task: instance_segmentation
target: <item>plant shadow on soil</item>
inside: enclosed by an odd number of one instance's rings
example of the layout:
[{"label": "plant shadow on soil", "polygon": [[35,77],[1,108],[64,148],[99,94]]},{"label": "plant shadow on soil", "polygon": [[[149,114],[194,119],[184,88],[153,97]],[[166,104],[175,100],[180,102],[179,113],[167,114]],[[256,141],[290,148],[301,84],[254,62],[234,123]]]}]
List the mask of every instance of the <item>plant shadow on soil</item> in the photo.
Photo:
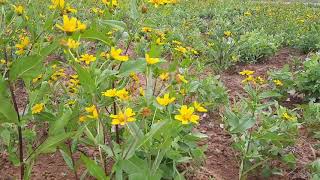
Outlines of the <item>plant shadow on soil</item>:
[{"label": "plant shadow on soil", "polygon": [[[238,164],[237,153],[231,148],[232,142],[231,136],[221,127],[221,118],[218,112],[212,112],[203,118],[198,128],[200,132],[205,133],[208,137],[207,141],[208,147],[206,154],[206,158],[203,166],[195,170],[191,173],[187,175],[187,179],[202,180],[216,179],[219,180],[234,180],[238,179],[238,172],[239,168]],[[257,75],[264,77],[266,76],[268,70],[275,69],[279,69],[286,64],[289,64],[294,56],[303,59],[307,56],[294,49],[285,48],[281,50],[274,56],[259,63],[246,65],[236,65],[232,71],[227,71],[221,74],[221,79],[229,91],[230,97],[234,97],[239,93],[244,93],[241,84],[242,77],[238,73],[240,70],[247,69],[255,71]],[[308,179],[308,173],[304,166],[313,161],[320,156],[320,152],[314,149],[312,146],[320,142],[308,136],[308,132],[302,128],[300,130],[300,135],[296,144],[291,150],[297,158],[297,165],[295,169],[286,169],[283,176],[268,178],[271,179]],[[34,166],[31,179],[37,180],[50,179],[54,180],[59,179],[74,179],[74,174],[68,168],[59,152],[47,155],[43,155],[38,158]],[[0,180],[6,180],[17,179],[19,176],[19,168],[12,165],[8,159],[8,155],[3,151],[0,155]],[[16,92],[20,106],[26,100],[26,93],[21,90]],[[258,177],[251,177],[248,179],[259,180],[264,178]],[[207,75],[213,74],[209,69],[203,73]],[[83,167],[80,167],[78,173],[79,174],[84,171]],[[79,154],[75,154],[75,158],[79,159]],[[280,164],[275,164],[275,166],[283,166]]]}]

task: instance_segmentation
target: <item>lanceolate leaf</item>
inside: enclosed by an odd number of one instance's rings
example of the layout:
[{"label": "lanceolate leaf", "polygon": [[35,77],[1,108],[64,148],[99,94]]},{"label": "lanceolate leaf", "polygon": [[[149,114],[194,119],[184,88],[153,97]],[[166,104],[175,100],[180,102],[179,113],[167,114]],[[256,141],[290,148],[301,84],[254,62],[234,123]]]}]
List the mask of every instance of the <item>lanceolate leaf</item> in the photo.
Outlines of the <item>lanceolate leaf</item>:
[{"label": "lanceolate leaf", "polygon": [[33,154],[31,157],[31,159],[37,155],[41,154],[42,153],[46,153],[52,151],[52,149],[54,149],[61,143],[65,141],[71,137],[75,135],[74,131],[69,133],[62,133],[55,136],[51,136],[46,139],[44,143],[40,145],[37,149]]},{"label": "lanceolate leaf", "polygon": [[147,65],[144,59],[140,59],[138,60],[131,60],[130,62],[130,60],[122,64],[122,65],[119,71],[119,76],[127,76],[131,74],[133,72],[144,72],[145,68],[146,70],[146,65]]},{"label": "lanceolate leaf", "polygon": [[18,123],[18,119],[17,114],[14,108],[12,103],[11,98],[8,93],[8,86],[7,82],[2,79],[0,79],[0,124],[4,122],[7,122]]},{"label": "lanceolate leaf", "polygon": [[109,179],[105,174],[103,169],[92,160],[84,155],[81,155],[81,159],[88,170],[90,174],[99,180],[107,180]]},{"label": "lanceolate leaf", "polygon": [[94,92],[96,87],[95,82],[89,70],[82,67],[78,64],[75,64],[74,66],[76,70],[79,77],[80,82],[87,92],[91,92],[92,93]]},{"label": "lanceolate leaf", "polygon": [[45,47],[40,51],[40,55],[32,55],[24,57],[21,58],[14,61],[11,68],[10,69],[10,80],[15,80],[19,78],[32,78],[36,77],[39,73],[36,73],[42,70],[43,68],[43,60],[45,60],[49,54],[53,51],[58,47],[58,44],[59,43],[55,42]]}]

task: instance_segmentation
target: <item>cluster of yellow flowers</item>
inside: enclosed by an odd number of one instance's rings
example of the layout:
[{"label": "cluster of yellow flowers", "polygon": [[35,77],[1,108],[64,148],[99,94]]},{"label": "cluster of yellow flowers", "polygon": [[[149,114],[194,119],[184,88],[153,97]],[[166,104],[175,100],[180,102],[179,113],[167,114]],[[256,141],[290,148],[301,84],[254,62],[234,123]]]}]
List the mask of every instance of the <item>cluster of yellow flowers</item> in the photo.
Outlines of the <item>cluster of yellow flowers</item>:
[{"label": "cluster of yellow flowers", "polygon": [[275,79],[277,80],[273,80],[274,84],[277,86],[283,86],[283,84],[281,80]]},{"label": "cluster of yellow flowers", "polygon": [[20,16],[23,15],[24,11],[24,7],[21,5],[12,5],[16,14]]},{"label": "cluster of yellow flowers", "polygon": [[190,52],[194,55],[199,55],[199,52],[192,47],[188,46],[186,47],[182,46],[182,42],[175,40],[173,40],[172,43],[174,47],[175,50],[183,54],[185,54],[189,52]]},{"label": "cluster of yellow flowers", "polygon": [[110,7],[118,7],[119,5],[118,0],[102,0],[102,2],[106,5]]},{"label": "cluster of yellow flowers", "polygon": [[79,89],[78,91],[80,84],[80,80],[79,82],[78,75],[76,74],[72,75],[71,74],[70,79],[68,83],[68,86],[69,92],[73,94],[78,93]]},{"label": "cluster of yellow flowers", "polygon": [[29,38],[23,35],[22,35],[18,38],[20,39],[20,43],[16,44],[15,46],[18,50],[17,49],[16,54],[21,55],[23,55],[24,54],[27,47],[29,46],[30,42]]},{"label": "cluster of yellow flowers", "polygon": [[238,73],[241,75],[246,76],[246,77],[243,81],[242,79],[242,83],[250,83],[250,82],[254,84],[261,84],[261,85],[265,83],[265,80],[261,77],[260,76],[256,77],[253,76],[254,72],[255,71],[246,70],[244,70]]},{"label": "cluster of yellow flowers", "polygon": [[89,65],[90,63],[96,61],[96,57],[92,55],[88,54],[84,54],[83,56],[82,54],[79,60],[83,62],[85,62],[85,64]]},{"label": "cluster of yellow flowers", "polygon": [[118,90],[114,88],[112,89],[107,90],[104,92],[102,92],[102,95],[106,97],[117,97],[121,100],[128,100],[130,98],[129,93],[125,88]]},{"label": "cluster of yellow flowers", "polygon": [[177,2],[177,0],[149,0],[149,2],[153,4],[155,7],[159,7],[160,5],[171,4],[176,4]]},{"label": "cluster of yellow flowers", "polygon": [[291,121],[295,121],[297,119],[294,115],[290,115],[288,112],[284,112],[281,117],[286,120]]},{"label": "cluster of yellow flowers", "polygon": [[[51,75],[49,82],[50,83],[54,82],[58,80],[60,78],[66,77],[65,70],[62,68],[61,68],[57,70]],[[56,69],[56,67],[54,64],[53,69]]]},{"label": "cluster of yellow flowers", "polygon": [[33,82],[34,83],[35,83],[42,79],[43,77],[43,75],[41,74],[39,75],[31,81]]},{"label": "cluster of yellow flowers", "polygon": [[225,31],[224,34],[225,38],[226,36],[227,38],[232,36],[232,32],[230,31]]},{"label": "cluster of yellow flowers", "polygon": [[45,105],[44,103],[39,103],[41,104],[36,104],[32,107],[31,112],[32,110],[32,114],[37,114],[41,113],[44,109]]},{"label": "cluster of yellow flowers", "polygon": [[81,43],[70,38],[66,39],[68,40],[62,40],[60,43],[64,46],[70,49],[77,49],[79,46],[80,44]]},{"label": "cluster of yellow flowers", "polygon": [[112,122],[110,122],[114,125],[124,125],[128,123],[128,122],[132,122],[136,120],[134,117],[135,114],[131,108],[127,108],[123,111],[121,111],[116,115],[112,114],[111,116],[110,114],[110,118],[112,118]]},{"label": "cluster of yellow flowers", "polygon": [[95,105],[91,105],[93,106],[86,107],[85,110],[88,114],[84,116],[80,116],[79,120],[80,122],[84,122],[88,120],[89,119],[98,119],[99,117],[98,111]]},{"label": "cluster of yellow flowers", "polygon": [[49,7],[49,9],[58,9],[62,11],[64,13],[62,14],[73,13],[77,13],[77,10],[71,7],[70,4],[66,4],[65,1],[66,0],[51,0],[51,4],[52,3]]}]

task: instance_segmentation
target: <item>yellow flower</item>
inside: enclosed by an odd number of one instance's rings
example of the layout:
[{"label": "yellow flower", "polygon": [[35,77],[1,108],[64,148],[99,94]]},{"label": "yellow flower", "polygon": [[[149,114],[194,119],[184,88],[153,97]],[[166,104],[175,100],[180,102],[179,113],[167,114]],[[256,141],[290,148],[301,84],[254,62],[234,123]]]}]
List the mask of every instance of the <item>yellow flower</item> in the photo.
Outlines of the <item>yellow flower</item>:
[{"label": "yellow flower", "polygon": [[128,56],[124,56],[120,55],[122,51],[121,49],[115,49],[113,46],[111,49],[110,55],[111,53],[111,57],[115,59],[116,60],[126,62],[124,61],[128,61],[129,57],[128,59]]},{"label": "yellow flower", "polygon": [[246,16],[251,16],[252,15],[251,12],[247,11],[243,14]]},{"label": "yellow flower", "polygon": [[17,53],[16,54],[20,55],[24,54],[24,51],[30,43],[30,41],[28,37],[24,36],[20,36],[20,43],[16,44],[15,47],[19,50],[15,52]]},{"label": "yellow flower", "polygon": [[131,108],[126,108],[124,112],[120,111],[117,115],[110,115],[110,118],[112,118],[112,120],[111,124],[116,125],[124,125],[128,123],[128,122],[132,122],[136,120],[135,117],[134,119],[135,114]]},{"label": "yellow flower", "polygon": [[164,98],[158,97],[156,99],[157,101],[160,105],[165,106],[169,105],[170,104],[174,101],[175,101],[176,98],[174,97],[170,98],[169,95],[169,93],[167,93],[162,97]]},{"label": "yellow flower", "polygon": [[118,7],[118,1],[116,0],[102,0],[103,3],[109,6]]},{"label": "yellow flower", "polygon": [[77,28],[79,31],[83,31],[86,30],[87,26],[86,24],[82,23],[80,23],[82,22],[78,20],[77,23]]},{"label": "yellow flower", "polygon": [[35,104],[32,108],[32,114],[37,114],[41,113],[44,109],[44,103],[39,103],[41,104]]},{"label": "yellow flower", "polygon": [[139,92],[141,96],[145,96],[145,92],[143,88],[141,86],[139,89]]},{"label": "yellow flower", "polygon": [[157,38],[156,40],[156,44],[159,45],[163,45],[164,43],[165,42],[161,42],[161,38]]},{"label": "yellow flower", "polygon": [[65,77],[66,75],[64,69],[63,70],[62,68],[54,72],[50,79],[52,80],[50,81],[56,81],[61,77]]},{"label": "yellow flower", "polygon": [[92,62],[96,61],[96,57],[92,56],[94,55],[85,54],[83,55],[81,55],[80,61],[83,61],[88,65]]},{"label": "yellow flower", "polygon": [[65,4],[65,0],[51,0],[52,5],[49,6],[50,9],[54,9],[59,8],[60,9],[64,9]]},{"label": "yellow flower", "polygon": [[118,91],[114,88],[112,89],[110,89],[104,92],[102,92],[102,95],[108,97],[115,97],[117,92]]},{"label": "yellow flower", "polygon": [[139,82],[140,80],[136,73],[132,72],[131,74],[130,72],[130,76],[134,81]]},{"label": "yellow flower", "polygon": [[43,76],[41,73],[40,75],[39,75],[31,81],[33,82],[34,83],[35,83],[39,81]]},{"label": "yellow flower", "polygon": [[152,28],[148,27],[144,27],[140,30],[143,32],[151,32],[152,30]]},{"label": "yellow flower", "polygon": [[206,110],[201,104],[196,101],[193,103],[194,108],[199,112],[207,112],[207,108]]},{"label": "yellow flower", "polygon": [[175,115],[175,119],[181,121],[183,125],[184,124],[189,124],[191,122],[197,124],[198,124],[199,119],[200,119],[198,115],[194,115],[193,112],[194,114],[194,109],[193,107],[189,107],[189,108],[185,105],[183,105],[179,111],[180,113],[179,115]]},{"label": "yellow flower", "polygon": [[265,81],[262,77],[258,76],[256,79],[257,83],[260,84],[264,84],[265,82]]},{"label": "yellow flower", "polygon": [[175,48],[174,49],[184,54],[187,53],[187,49],[181,46],[178,46]]},{"label": "yellow flower", "polygon": [[199,55],[199,52],[197,50],[193,49],[191,49],[191,52],[195,55]]},{"label": "yellow flower", "polygon": [[66,15],[64,15],[63,18],[63,25],[61,25],[57,24],[56,27],[57,27],[63,31],[68,33],[72,33],[76,31],[77,31],[77,20],[78,22],[77,18],[73,17],[72,16],[70,20],[69,17]]},{"label": "yellow flower", "polygon": [[159,78],[163,81],[165,81],[169,80],[169,73],[168,72],[164,72],[160,74]]},{"label": "yellow flower", "polygon": [[91,115],[87,115],[88,118],[94,119],[98,119],[99,116],[98,113],[97,109],[95,105],[91,105],[93,106],[87,107],[85,109],[87,113],[91,113]]},{"label": "yellow flower", "polygon": [[63,31],[67,33],[72,33],[79,30],[82,31],[86,29],[86,24],[82,23],[74,17],[69,18],[67,15],[64,15],[63,18],[63,25],[56,24],[56,27]]},{"label": "yellow flower", "polygon": [[109,59],[110,58],[110,54],[106,52],[102,52],[101,51],[100,56],[106,59]]},{"label": "yellow flower", "polygon": [[66,105],[71,106],[75,104],[76,102],[76,100],[69,100],[66,104]]},{"label": "yellow flower", "polygon": [[0,64],[6,64],[6,61],[3,59],[1,59],[0,62]]},{"label": "yellow flower", "polygon": [[15,13],[17,13],[19,16],[23,14],[24,12],[24,7],[20,5],[16,6],[17,5],[13,5],[13,6]]},{"label": "yellow flower", "polygon": [[177,74],[177,76],[176,77],[178,82],[188,83],[188,82],[183,75]]},{"label": "yellow flower", "polygon": [[69,5],[71,4],[67,4],[67,5],[64,11],[66,15],[66,13],[77,13],[77,10],[74,8]]},{"label": "yellow flower", "polygon": [[148,55],[150,54],[145,54],[145,57],[147,64],[152,65],[158,63],[160,61],[159,58],[152,58]]},{"label": "yellow flower", "polygon": [[244,70],[238,73],[241,75],[245,75],[248,76],[254,74],[254,71],[246,70]]},{"label": "yellow flower", "polygon": [[229,37],[233,34],[232,33],[231,31],[225,31],[224,34],[224,36]]},{"label": "yellow flower", "polygon": [[182,43],[180,41],[174,40],[171,42],[177,45],[181,45]]},{"label": "yellow flower", "polygon": [[296,117],[291,115],[286,112],[282,114],[282,118],[289,121],[293,121],[297,118]]},{"label": "yellow flower", "polygon": [[85,122],[87,119],[87,117],[85,116],[80,116],[79,118],[79,122]]},{"label": "yellow flower", "polygon": [[274,80],[272,81],[276,84],[275,85],[279,86],[283,86],[283,85],[282,81],[278,80]]},{"label": "yellow flower", "polygon": [[68,48],[73,49],[75,49],[79,47],[80,43],[70,38],[67,40],[66,46],[67,44]]},{"label": "yellow flower", "polygon": [[122,89],[117,91],[116,94],[117,97],[122,100],[128,100],[129,98],[129,92],[124,88]]},{"label": "yellow flower", "polygon": [[155,7],[158,7],[160,5],[164,5],[166,0],[149,0],[150,3],[154,4]]},{"label": "yellow flower", "polygon": [[242,83],[252,82],[255,83],[256,82],[254,77],[250,75],[248,76],[243,80],[242,79]]}]

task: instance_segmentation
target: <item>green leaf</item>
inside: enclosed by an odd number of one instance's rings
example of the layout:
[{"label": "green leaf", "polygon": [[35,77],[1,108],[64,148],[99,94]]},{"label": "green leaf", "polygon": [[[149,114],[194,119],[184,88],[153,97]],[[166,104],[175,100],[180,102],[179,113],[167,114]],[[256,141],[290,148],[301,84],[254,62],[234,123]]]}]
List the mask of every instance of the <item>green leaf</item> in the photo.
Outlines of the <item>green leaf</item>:
[{"label": "green leaf", "polygon": [[225,116],[228,123],[230,127],[230,132],[233,133],[242,133],[246,131],[246,130],[250,128],[255,124],[256,120],[257,119],[253,118],[250,114],[236,114],[229,109],[226,109]]},{"label": "green leaf", "polygon": [[40,55],[32,55],[24,57],[21,58],[14,61],[10,70],[10,75],[9,73],[10,80],[15,80],[19,78],[32,78],[36,77],[40,73],[44,66],[43,65],[43,60],[47,58],[47,56],[59,46],[58,42],[53,42],[53,43],[45,47],[40,51]]},{"label": "green leaf", "polygon": [[100,28],[91,28],[87,30],[81,35],[81,38],[86,39],[93,40],[97,40],[102,42],[106,44],[107,45],[111,46],[110,40],[107,37],[103,32],[98,29]]},{"label": "green leaf", "polygon": [[88,92],[92,93],[95,92],[96,87],[95,82],[89,70],[82,67],[78,64],[75,64],[74,66],[76,70],[79,77],[79,80],[82,86],[83,88],[84,86],[85,91]]},{"label": "green leaf", "polygon": [[37,70],[41,69],[43,67],[41,65],[43,57],[39,55],[33,55],[25,57],[15,60],[17,61],[14,61],[10,70],[10,76],[9,76],[11,80],[16,80],[16,79],[28,76],[32,76],[34,77],[39,73],[35,73],[35,71],[38,72]]},{"label": "green leaf", "polygon": [[135,0],[131,0],[130,3],[130,17],[135,20],[139,18],[139,14],[137,6],[137,1]]},{"label": "green leaf", "polygon": [[87,157],[86,156],[82,154],[80,158],[84,164],[85,166],[88,170],[90,174],[99,180],[105,180],[109,179],[105,174],[103,169],[92,160]]},{"label": "green leaf", "polygon": [[123,21],[111,20],[102,20],[101,19],[100,24],[109,26],[116,29],[123,31],[126,27],[126,25]]},{"label": "green leaf", "polygon": [[62,150],[60,148],[60,152],[68,167],[72,170],[74,170],[73,163],[72,162],[72,158],[68,155],[70,154],[68,154]]},{"label": "green leaf", "polygon": [[45,81],[43,82],[42,83],[40,89],[37,89],[31,92],[30,91],[29,99],[30,103],[29,104],[30,107],[34,107],[32,106],[37,103],[42,101],[44,96],[49,92],[50,86],[49,88],[49,83]]},{"label": "green leaf", "polygon": [[55,136],[51,136],[46,139],[44,143],[39,146],[34,153],[30,158],[32,159],[36,156],[42,153],[45,153],[50,152],[54,149],[61,143],[65,141],[71,137],[75,135],[74,131],[69,133],[65,133],[59,134]]},{"label": "green leaf", "polygon": [[144,72],[146,68],[146,64],[147,65],[145,60],[144,59],[141,59],[137,60],[130,60],[126,62],[123,63],[119,71],[119,75],[120,77],[124,77],[129,75],[134,72],[136,73],[139,72]]},{"label": "green leaf", "polygon": [[54,124],[49,128],[49,135],[57,135],[61,133],[64,133],[65,131],[64,129],[65,127],[72,118],[72,112],[70,111],[65,111],[63,115],[58,119],[55,122],[54,120]]},{"label": "green leaf", "polygon": [[14,108],[12,103],[10,95],[8,93],[8,83],[2,79],[0,79],[0,124],[5,122],[18,123],[18,118],[17,113]]}]

